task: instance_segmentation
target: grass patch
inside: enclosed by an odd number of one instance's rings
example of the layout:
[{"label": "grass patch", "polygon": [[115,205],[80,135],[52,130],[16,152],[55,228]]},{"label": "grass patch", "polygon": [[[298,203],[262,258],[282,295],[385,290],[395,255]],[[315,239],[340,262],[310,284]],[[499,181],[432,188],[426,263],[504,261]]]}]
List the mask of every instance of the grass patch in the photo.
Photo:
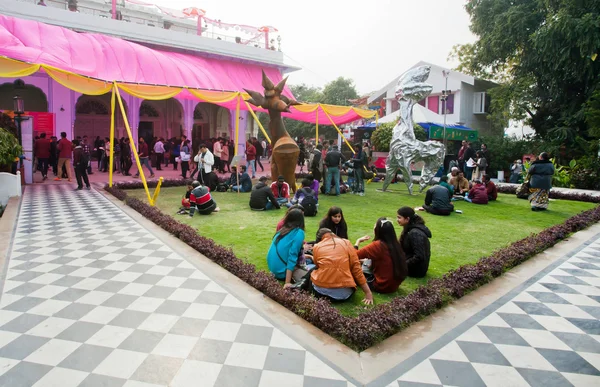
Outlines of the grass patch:
[{"label": "grass patch", "polygon": [[[376,304],[387,302],[395,297],[407,295],[430,279],[438,277],[465,264],[477,262],[480,258],[531,234],[560,223],[579,212],[593,208],[596,204],[563,200],[551,201],[549,212],[531,212],[528,201],[519,199],[512,195],[499,195],[499,200],[486,206],[479,206],[464,202],[455,202],[456,208],[463,210],[464,214],[454,214],[449,217],[442,217],[421,213],[432,232],[432,258],[428,276],[422,279],[407,278],[397,293],[386,295],[374,294]],[[213,193],[213,197],[221,209],[220,213],[206,217],[197,215],[192,219],[186,216],[174,215],[180,205],[181,198],[185,191],[184,187],[162,188],[156,205],[160,210],[197,229],[200,234],[214,240],[221,245],[232,248],[236,256],[254,265],[260,270],[267,270],[266,255],[277,224],[286,210],[260,212],[250,211],[248,206],[249,194]],[[320,216],[306,219],[307,240],[313,240],[320,220],[330,206],[335,205],[342,207],[348,225],[351,241],[365,234],[372,235],[373,225],[378,217],[385,216],[395,220],[396,209],[405,205],[413,207],[423,204],[424,194],[409,196],[404,184],[391,185],[392,192],[384,193],[375,191],[382,186],[379,182],[367,185],[365,198],[348,194],[337,197],[320,196]],[[335,305],[343,315],[352,316],[360,314],[364,309],[360,302],[363,296],[360,288],[349,302]],[[128,196],[146,201],[144,190],[128,190]],[[400,235],[401,227],[396,224],[396,232]]]}]

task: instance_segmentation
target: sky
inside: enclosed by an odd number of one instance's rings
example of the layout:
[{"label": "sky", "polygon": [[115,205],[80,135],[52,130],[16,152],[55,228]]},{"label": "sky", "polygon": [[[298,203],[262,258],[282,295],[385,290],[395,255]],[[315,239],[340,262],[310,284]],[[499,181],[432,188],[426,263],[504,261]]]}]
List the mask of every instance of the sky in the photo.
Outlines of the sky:
[{"label": "sky", "polygon": [[450,68],[458,63],[448,61],[448,55],[454,45],[472,42],[476,39],[469,30],[469,18],[464,8],[465,0],[304,0],[300,1],[226,0],[153,0],[157,4],[179,9],[195,7],[205,10],[207,17],[225,22],[259,26],[267,25],[277,27],[281,36],[281,47],[287,64],[302,67],[302,70],[290,73],[289,84],[304,84],[320,87],[340,76],[354,79],[358,93],[362,95],[378,90],[416,63],[422,60]]}]

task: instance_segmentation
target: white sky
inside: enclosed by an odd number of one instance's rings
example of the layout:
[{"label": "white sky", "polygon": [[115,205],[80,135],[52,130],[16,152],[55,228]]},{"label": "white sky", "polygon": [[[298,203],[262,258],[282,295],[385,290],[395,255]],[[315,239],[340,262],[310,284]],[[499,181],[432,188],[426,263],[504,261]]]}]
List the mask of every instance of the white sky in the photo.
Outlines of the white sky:
[{"label": "white sky", "polygon": [[291,73],[288,83],[295,84],[305,83],[314,86],[321,86],[339,76],[349,77],[354,79],[359,95],[380,89],[411,66],[421,60],[447,67],[454,67],[457,63],[449,63],[447,57],[453,45],[472,42],[474,37],[469,30],[469,18],[464,8],[465,0],[303,0],[299,1],[221,0],[153,0],[157,4],[179,9],[194,6],[205,10],[207,17],[225,22],[257,26],[268,25],[276,27],[282,37],[282,47],[286,62],[303,68],[303,70]]}]

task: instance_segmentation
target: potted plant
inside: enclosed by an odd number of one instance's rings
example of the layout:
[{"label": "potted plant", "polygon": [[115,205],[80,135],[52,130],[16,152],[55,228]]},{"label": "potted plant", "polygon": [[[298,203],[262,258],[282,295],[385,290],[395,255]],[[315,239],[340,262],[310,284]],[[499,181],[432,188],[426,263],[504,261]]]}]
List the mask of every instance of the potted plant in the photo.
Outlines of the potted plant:
[{"label": "potted plant", "polygon": [[0,172],[12,172],[13,165],[16,159],[23,154],[23,148],[20,146],[16,137],[16,128],[11,117],[3,113],[0,119]]}]

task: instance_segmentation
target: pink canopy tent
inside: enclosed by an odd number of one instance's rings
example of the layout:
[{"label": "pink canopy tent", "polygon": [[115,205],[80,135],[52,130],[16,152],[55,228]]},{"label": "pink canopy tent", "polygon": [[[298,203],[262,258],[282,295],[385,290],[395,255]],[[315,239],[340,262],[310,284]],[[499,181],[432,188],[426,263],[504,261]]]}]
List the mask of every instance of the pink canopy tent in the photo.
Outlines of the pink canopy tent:
[{"label": "pink canopy tent", "polygon": [[[279,69],[262,65],[236,62],[225,59],[208,58],[187,54],[157,50],[121,39],[99,34],[80,33],[61,27],[0,15],[0,56],[35,64],[47,65],[76,74],[104,81],[151,85],[158,85],[196,89],[241,92],[245,89],[261,90],[262,69],[274,83],[282,79]],[[330,124],[320,104],[314,111],[303,112],[293,108],[286,116],[292,119],[315,123],[320,112],[318,120],[322,124]],[[338,125],[350,122],[362,117],[354,110],[338,110],[338,114],[331,114],[332,121]],[[216,104],[232,109],[236,109],[236,100]],[[199,99],[184,89],[179,96],[185,98]],[[293,98],[291,91],[286,87],[283,94]],[[247,110],[246,104],[242,103],[239,108]]]}]

